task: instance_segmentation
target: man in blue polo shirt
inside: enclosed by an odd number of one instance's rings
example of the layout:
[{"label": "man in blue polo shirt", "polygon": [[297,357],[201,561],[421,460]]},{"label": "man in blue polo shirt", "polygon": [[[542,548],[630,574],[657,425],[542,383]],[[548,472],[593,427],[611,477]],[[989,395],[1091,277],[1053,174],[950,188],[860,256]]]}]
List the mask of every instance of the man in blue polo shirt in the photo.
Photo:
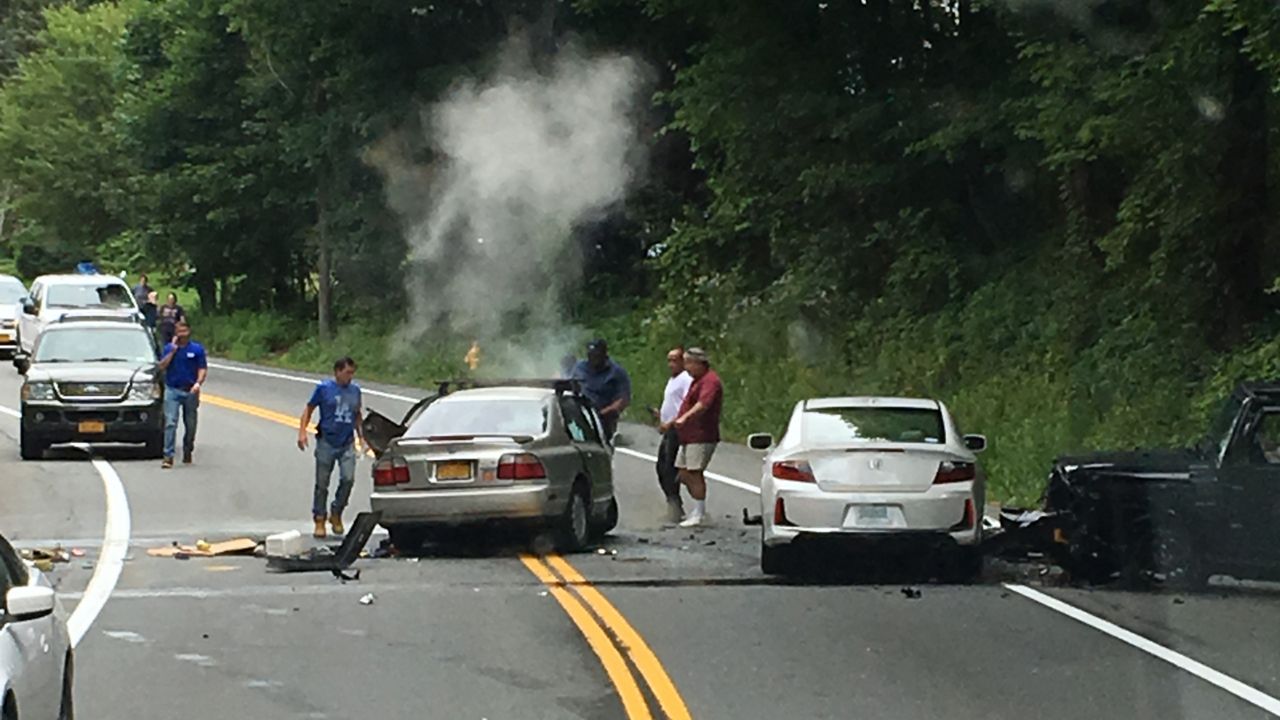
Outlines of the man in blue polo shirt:
[{"label": "man in blue polo shirt", "polygon": [[[344,534],[342,515],[353,487],[356,458],[354,440],[358,436],[362,444],[367,446],[360,422],[362,415],[362,397],[360,387],[353,381],[356,371],[356,363],[351,357],[343,357],[334,362],[334,378],[322,381],[316,385],[300,419],[297,443],[299,450],[305,450],[308,442],[308,431],[313,413],[319,407],[320,418],[317,424],[315,457],[316,463],[312,511],[315,538],[326,538],[326,514],[335,536]],[[329,483],[335,463],[339,471],[339,484],[332,503],[327,509]]]},{"label": "man in blue polo shirt", "polygon": [[592,402],[603,422],[606,442],[611,442],[616,430],[620,414],[629,405],[631,398],[631,383],[628,373],[618,364],[609,357],[607,343],[602,339],[595,339],[587,345],[587,360],[578,362],[573,371],[572,377],[580,382],[583,394]]},{"label": "man in blue polo shirt", "polygon": [[173,468],[177,427],[180,413],[184,427],[183,448],[183,464],[192,464],[198,416],[199,394],[207,375],[207,357],[203,346],[191,339],[190,325],[184,320],[176,323],[174,339],[164,347],[158,367],[165,372],[165,390],[163,403],[165,416],[163,469]]}]

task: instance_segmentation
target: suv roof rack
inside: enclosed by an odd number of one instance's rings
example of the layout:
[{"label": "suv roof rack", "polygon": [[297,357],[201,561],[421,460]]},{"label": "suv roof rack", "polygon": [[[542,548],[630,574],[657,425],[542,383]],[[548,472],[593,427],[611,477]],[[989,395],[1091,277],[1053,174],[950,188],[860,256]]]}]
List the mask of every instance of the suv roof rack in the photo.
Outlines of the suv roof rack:
[{"label": "suv roof rack", "polygon": [[117,313],[71,311],[58,318],[58,323],[79,322],[125,322],[133,324],[139,324],[140,317],[135,311],[129,314]]},{"label": "suv roof rack", "polygon": [[575,379],[454,379],[436,381],[439,395],[443,396],[461,390],[488,388],[519,387],[534,388],[542,388],[553,390],[558,393],[571,393],[577,395],[581,395],[581,382]]}]

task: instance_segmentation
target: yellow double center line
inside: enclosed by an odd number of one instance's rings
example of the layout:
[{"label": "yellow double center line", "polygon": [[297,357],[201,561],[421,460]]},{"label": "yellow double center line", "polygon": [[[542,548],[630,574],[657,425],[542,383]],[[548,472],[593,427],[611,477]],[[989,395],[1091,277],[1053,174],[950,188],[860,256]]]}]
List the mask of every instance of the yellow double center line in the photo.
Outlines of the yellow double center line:
[{"label": "yellow double center line", "polygon": [[633,665],[658,703],[663,714],[670,720],[689,720],[690,714],[676,687],[652,650],[621,613],[564,558],[554,554],[541,558],[523,553],[520,558],[524,565],[548,587],[550,592],[578,627],[600,660],[620,695],[627,717],[633,720],[654,718],[631,669]]},{"label": "yellow double center line", "polygon": [[[663,715],[670,720],[690,720],[689,711],[677,689],[655,654],[621,613],[564,558],[554,554],[543,557],[521,554],[520,560],[548,589],[580,631],[603,665],[606,673],[617,690],[629,720],[652,720],[654,715],[637,679],[637,673],[656,700]],[[257,406],[202,392],[200,401],[222,408],[236,411],[293,428],[297,428],[298,418]]]}]

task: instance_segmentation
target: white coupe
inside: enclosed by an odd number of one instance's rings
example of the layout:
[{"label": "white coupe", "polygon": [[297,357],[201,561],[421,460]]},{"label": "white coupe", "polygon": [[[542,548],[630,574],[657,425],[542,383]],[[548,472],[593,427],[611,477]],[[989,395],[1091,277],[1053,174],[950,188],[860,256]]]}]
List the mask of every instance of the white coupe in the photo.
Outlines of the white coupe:
[{"label": "white coupe", "polygon": [[982,435],[962,435],[945,406],[936,400],[883,397],[845,397],[802,400],[796,405],[784,435],[776,444],[770,434],[753,434],[747,442],[753,449],[765,450],[761,487],[762,521],[761,567],[766,574],[786,574],[793,566],[793,554],[808,546],[818,549],[830,542],[866,548],[905,545],[949,553],[953,568],[966,579],[981,573],[982,516],[985,499],[985,479],[975,456],[987,446]]},{"label": "white coupe", "polygon": [[0,720],[69,720],[73,719],[73,668],[71,644],[62,609],[49,582],[37,569],[24,562],[5,539],[0,535],[0,596],[4,599],[0,612]]}]

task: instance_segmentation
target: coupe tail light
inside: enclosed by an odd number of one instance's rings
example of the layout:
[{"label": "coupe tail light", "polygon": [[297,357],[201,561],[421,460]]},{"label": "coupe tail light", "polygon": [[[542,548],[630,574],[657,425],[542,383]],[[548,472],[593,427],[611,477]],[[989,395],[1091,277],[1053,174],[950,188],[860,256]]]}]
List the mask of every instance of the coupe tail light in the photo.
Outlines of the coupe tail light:
[{"label": "coupe tail light", "polygon": [[972,481],[976,476],[974,463],[945,461],[940,464],[934,479],[933,484],[939,484]]},{"label": "coupe tail light", "polygon": [[815,483],[816,479],[808,462],[800,460],[774,462],[772,466],[772,476],[777,479],[783,480]]},{"label": "coupe tail light", "polygon": [[376,464],[373,471],[374,485],[380,487],[393,486],[410,482],[410,478],[408,465],[404,458],[395,457],[381,460]]},{"label": "coupe tail light", "polygon": [[545,468],[535,455],[527,453],[506,454],[501,457],[498,464],[497,477],[501,480],[525,480],[546,479]]}]

